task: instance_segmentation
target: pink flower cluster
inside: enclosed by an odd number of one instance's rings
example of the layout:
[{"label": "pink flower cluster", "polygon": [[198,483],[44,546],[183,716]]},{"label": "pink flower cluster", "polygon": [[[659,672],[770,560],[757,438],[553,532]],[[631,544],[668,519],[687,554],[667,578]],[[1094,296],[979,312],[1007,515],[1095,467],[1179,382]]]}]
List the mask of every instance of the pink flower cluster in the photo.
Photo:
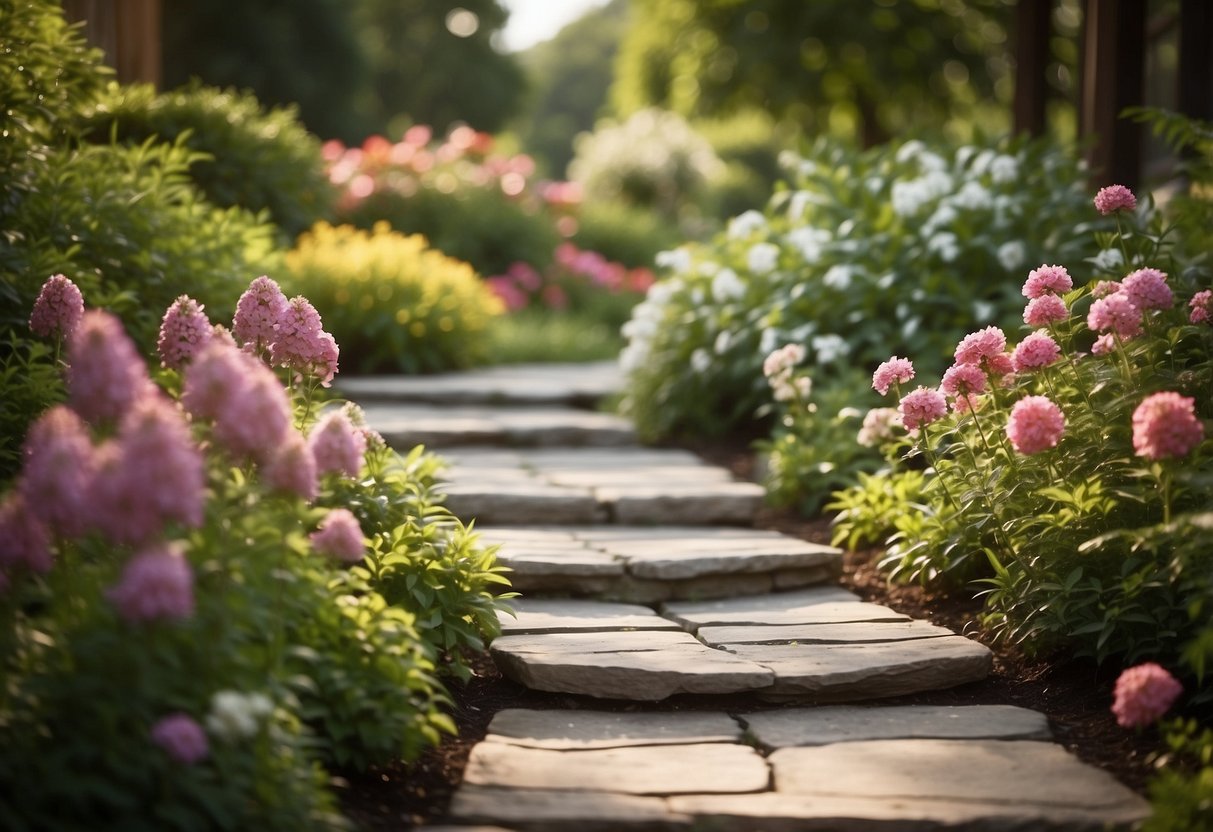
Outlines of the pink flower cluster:
[{"label": "pink flower cluster", "polygon": [[1072,279],[1064,267],[1056,265],[1043,265],[1031,271],[1022,289],[1023,296],[1029,299],[1039,298],[1047,294],[1062,295],[1072,290],[1073,286]]},{"label": "pink flower cluster", "polygon": [[232,333],[239,343],[251,345],[254,351],[268,350],[275,337],[275,326],[285,313],[288,303],[278,284],[267,276],[263,275],[254,280],[238,300],[233,324]]},{"label": "pink flower cluster", "polygon": [[989,375],[999,377],[1008,375],[1013,369],[1010,357],[1005,351],[1007,344],[1005,334],[998,327],[990,326],[965,336],[954,350],[955,363],[977,365]]},{"label": "pink flower cluster", "polygon": [[83,297],[78,287],[69,279],[60,273],[50,277],[43,285],[35,302],[29,322],[31,330],[36,334],[43,337],[70,337],[82,319],[84,312]]},{"label": "pink flower cluster", "polygon": [[1011,411],[1006,429],[1006,433],[1016,451],[1027,455],[1034,454],[1055,447],[1064,433],[1065,419],[1059,407],[1045,396],[1028,396],[1016,402]]},{"label": "pink flower cluster", "polygon": [[1143,317],[1141,309],[1123,292],[1116,292],[1094,301],[1088,313],[1088,326],[1091,330],[1103,333],[1114,334],[1123,341],[1141,334]]},{"label": "pink flower cluster", "polygon": [[545,272],[540,272],[528,263],[514,262],[504,274],[486,277],[487,284],[510,312],[538,304],[551,309],[566,309],[581,294],[587,290],[612,294],[643,294],[654,283],[654,274],[646,268],[630,268],[608,259],[596,252],[581,249],[571,243],[565,242],[556,247],[552,267]]},{"label": "pink flower cluster", "polygon": [[146,367],[133,343],[116,317],[102,310],[88,310],[68,341],[67,359],[68,363],[67,382],[70,406],[92,426],[116,422],[134,402],[147,394],[151,384]]},{"label": "pink flower cluster", "polygon": [[914,378],[915,372],[912,362],[907,359],[894,356],[879,366],[873,375],[872,385],[875,390],[883,396],[887,394],[890,388],[895,385],[907,382]]},{"label": "pink flower cluster", "polygon": [[138,552],[126,564],[118,583],[108,590],[107,596],[121,617],[128,622],[137,623],[164,620],[181,620],[191,617],[194,611],[193,572],[183,556],[166,545],[161,544]]},{"label": "pink flower cluster", "polygon": [[56,406],[45,412],[30,426],[23,448],[24,463],[18,487],[40,521],[61,536],[72,537],[83,534],[90,523],[97,458],[88,429],[75,412],[64,406]]},{"label": "pink flower cluster", "polygon": [[1012,354],[1012,362],[1016,372],[1023,372],[1046,367],[1060,359],[1061,352],[1060,347],[1050,335],[1044,332],[1037,331],[1030,334],[1016,347]]},{"label": "pink flower cluster", "polygon": [[1203,426],[1196,416],[1194,399],[1174,392],[1160,392],[1149,396],[1140,403],[1132,415],[1133,445],[1136,454],[1150,460],[1158,460],[1185,456],[1203,441]]},{"label": "pink flower cluster", "polygon": [[181,295],[169,306],[162,320],[157,343],[157,349],[164,367],[180,370],[208,343],[213,334],[213,328],[204,311],[204,307],[187,295]]},{"label": "pink flower cluster", "polygon": [[1094,197],[1094,204],[1099,213],[1106,216],[1119,211],[1126,211],[1131,212],[1135,210],[1137,205],[1136,198],[1130,189],[1122,185],[1116,184],[1102,188]]},{"label": "pink flower cluster", "polygon": [[158,746],[174,761],[186,764],[193,764],[206,758],[209,753],[208,741],[204,730],[200,724],[186,714],[175,713],[159,719],[150,731],[151,740]]},{"label": "pink flower cluster", "polygon": [[1175,303],[1172,291],[1166,282],[1166,274],[1156,269],[1144,268],[1134,271],[1122,279],[1120,291],[1136,306],[1142,310],[1170,308]]},{"label": "pink flower cluster", "polygon": [[1208,323],[1213,322],[1213,290],[1203,290],[1194,294],[1189,303],[1190,310],[1189,321],[1194,324]]},{"label": "pink flower cluster", "polygon": [[903,425],[909,431],[916,431],[944,417],[947,412],[947,404],[943,394],[937,390],[920,386],[920,387],[904,396],[899,403],[899,411]]},{"label": "pink flower cluster", "polygon": [[334,473],[356,478],[361,470],[366,449],[366,434],[352,423],[345,411],[335,411],[324,416],[313,428],[308,440],[308,444],[314,458],[316,471],[321,474]]},{"label": "pink flower cluster", "polygon": [[50,571],[53,561],[49,536],[45,527],[34,515],[24,497],[18,492],[10,492],[0,504],[0,585],[0,589],[7,585],[8,577],[17,570],[26,570],[41,574]]},{"label": "pink flower cluster", "polygon": [[1034,328],[1043,328],[1055,323],[1064,322],[1069,316],[1069,312],[1063,299],[1056,295],[1050,294],[1044,294],[1029,301],[1025,307],[1023,319],[1026,324]]},{"label": "pink flower cluster", "polygon": [[1088,313],[1087,326],[1093,331],[1103,333],[1092,348],[1094,354],[1106,354],[1114,349],[1117,340],[1124,341],[1141,335],[1146,311],[1170,308],[1174,302],[1173,293],[1166,281],[1166,274],[1156,269],[1144,268],[1130,273],[1120,282],[1102,281],[1093,288],[1092,295],[1096,298]]},{"label": "pink flower cluster", "polygon": [[238,301],[232,332],[237,342],[259,355],[269,354],[269,360],[275,366],[286,367],[316,378],[327,388],[338,370],[339,349],[332,335],[323,330],[320,315],[306,298],[298,296],[288,301],[276,282],[264,275],[254,280]]},{"label": "pink flower cluster", "polygon": [[317,552],[335,557],[345,562],[356,563],[363,558],[365,547],[363,534],[357,519],[349,510],[340,508],[330,511],[322,521],[317,531],[311,534],[310,539]]},{"label": "pink flower cluster", "polygon": [[1148,662],[1124,670],[1115,683],[1112,710],[1119,725],[1127,728],[1144,727],[1160,719],[1183,692],[1182,685],[1166,670],[1156,663]]},{"label": "pink flower cluster", "polygon": [[290,403],[285,389],[267,366],[252,355],[214,338],[185,370],[182,404],[198,420],[213,420],[215,439],[236,457],[250,457],[263,461],[283,440],[290,425],[291,415]]}]

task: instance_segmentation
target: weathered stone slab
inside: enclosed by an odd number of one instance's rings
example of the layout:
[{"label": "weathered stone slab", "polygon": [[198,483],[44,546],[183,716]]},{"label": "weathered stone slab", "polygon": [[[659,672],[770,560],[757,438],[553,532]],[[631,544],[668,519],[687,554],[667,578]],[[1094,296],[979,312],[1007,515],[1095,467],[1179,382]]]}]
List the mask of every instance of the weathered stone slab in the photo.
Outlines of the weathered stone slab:
[{"label": "weathered stone slab", "polygon": [[724,647],[739,657],[774,670],[777,680],[761,695],[771,698],[807,697],[819,702],[838,702],[880,698],[947,688],[985,678],[992,668],[992,655],[985,646],[959,635],[891,643],[786,645],[729,644]]},{"label": "weathered stone slab", "polygon": [[681,541],[692,539],[699,541],[708,541],[759,542],[781,541],[789,538],[778,531],[727,526],[715,527],[666,525],[658,526],[637,526],[617,525],[611,526],[572,527],[567,530],[578,538],[592,544],[611,544],[629,542],[639,543]]},{"label": "weathered stone slab", "polygon": [[368,425],[379,432],[392,447],[404,449],[420,444],[436,448],[466,445],[553,446],[619,446],[632,444],[637,440],[630,422],[615,415],[568,408],[476,407],[439,406],[423,404],[371,404],[363,408]]},{"label": "weathered stone slab", "polygon": [[582,548],[552,549],[533,551],[502,548],[498,553],[498,563],[514,570],[511,580],[518,577],[567,576],[571,582],[567,589],[576,590],[581,584],[576,580],[583,577],[623,576],[625,564],[604,553]]},{"label": "weathered stone slab", "polygon": [[839,587],[823,587],[804,590],[741,598],[725,598],[717,600],[672,602],[662,606],[661,613],[693,631],[702,626],[750,624],[761,625],[836,623],[851,621],[903,621],[909,618],[885,607],[861,602],[857,596]]},{"label": "weathered stone slab", "polygon": [[599,500],[608,506],[614,520],[619,523],[724,524],[748,524],[752,521],[765,496],[764,488],[754,483],[729,482],[725,483],[707,483],[700,485],[671,483],[624,489],[614,488],[600,488],[595,492]]},{"label": "weathered stone slab", "polygon": [[683,541],[663,543],[645,542],[609,543],[604,546],[608,553],[627,560],[629,572],[635,576],[663,580],[679,580],[707,574],[727,574],[741,572],[770,572],[782,569],[796,569],[841,563],[842,551],[830,547],[820,546],[793,538],[776,541],[739,541],[732,547],[727,540],[711,541],[701,546],[693,539]]},{"label": "weathered stone slab", "polygon": [[931,800],[908,798],[840,797],[825,795],[792,795],[767,792],[743,795],[699,795],[670,797],[667,802],[670,810],[696,817],[696,827],[719,832],[916,832],[1108,832],[1113,829],[1126,830],[1144,817],[1140,803],[1115,805],[1098,809]]},{"label": "weathered stone slab", "polygon": [[738,692],[768,687],[775,680],[771,670],[726,652],[710,649],[685,632],[646,631],[642,632],[582,633],[502,636],[491,644],[491,654],[505,675],[532,689],[629,700],[657,701],[679,693],[714,694]]},{"label": "weathered stone slab", "polygon": [[1140,799],[1108,773],[1085,764],[1054,743],[1026,741],[909,739],[853,742],[814,747],[783,748],[773,753],[769,759],[774,770],[775,790],[780,793],[865,798],[911,798],[921,800],[965,801],[1017,806],[1058,807],[1092,810],[1115,806],[1143,805]]},{"label": "weathered stone slab", "polygon": [[508,602],[517,614],[497,613],[503,634],[536,634],[624,630],[680,630],[677,624],[659,616],[650,608],[637,605],[584,600],[519,598]]},{"label": "weathered stone slab", "polygon": [[812,746],[843,742],[894,739],[986,739],[1050,740],[1051,736],[1047,718],[1039,712],[1008,705],[955,706],[912,705],[908,706],[833,706],[785,709],[747,714],[740,717],[761,746],[772,749],[797,746]]},{"label": "weathered stone slab", "polygon": [[450,404],[555,404],[590,405],[622,389],[622,377],[616,362],[513,365],[450,373],[419,376],[381,376],[341,377],[336,386],[347,397],[360,402],[387,401],[405,401]]},{"label": "weathered stone slab", "polygon": [[541,449],[524,451],[523,456],[527,465],[539,471],[554,474],[565,474],[583,471],[609,471],[621,469],[648,470],[688,468],[702,470],[720,469],[710,465],[691,452],[677,449],[657,449],[636,447],[612,449]]},{"label": "weathered stone slab", "polygon": [[439,491],[446,496],[445,505],[454,514],[466,522],[473,519],[489,523],[507,524],[562,523],[585,523],[600,522],[606,519],[604,510],[591,494],[537,483],[519,483],[495,489],[491,483],[461,482],[450,482],[439,487]]},{"label": "weathered stone slab", "polygon": [[580,487],[613,487],[623,489],[632,487],[651,486],[654,482],[682,484],[692,484],[733,482],[732,475],[725,469],[697,465],[680,467],[670,466],[648,466],[641,468],[617,468],[595,469],[584,468],[568,469],[543,469],[543,475],[547,480],[556,484]]},{"label": "weathered stone slab", "polygon": [[526,747],[504,743],[482,742],[473,748],[464,773],[464,782],[472,785],[502,788],[589,791],[658,796],[699,793],[729,794],[761,791],[769,788],[770,774],[766,762],[753,748],[741,744],[714,743],[624,747],[566,751]]},{"label": "weathered stone slab", "polygon": [[955,635],[952,630],[918,620],[895,622],[863,622],[796,625],[740,625],[699,627],[698,637],[710,646],[720,646],[738,644],[850,644],[905,641],[917,639],[936,638]]},{"label": "weathered stone slab", "polygon": [[723,742],[739,743],[742,738],[742,729],[736,720],[724,713],[704,712],[614,712],[575,710],[545,710],[508,709],[497,712],[489,726],[486,741],[503,742],[531,747],[564,750],[654,745],[681,745]]},{"label": "weathered stone slab", "polygon": [[670,812],[667,799],[605,792],[560,790],[535,790],[488,788],[464,784],[455,794],[448,814],[456,821],[474,823],[501,823],[525,832],[567,832],[573,828],[581,832],[663,832],[688,829],[692,820],[689,816]]}]

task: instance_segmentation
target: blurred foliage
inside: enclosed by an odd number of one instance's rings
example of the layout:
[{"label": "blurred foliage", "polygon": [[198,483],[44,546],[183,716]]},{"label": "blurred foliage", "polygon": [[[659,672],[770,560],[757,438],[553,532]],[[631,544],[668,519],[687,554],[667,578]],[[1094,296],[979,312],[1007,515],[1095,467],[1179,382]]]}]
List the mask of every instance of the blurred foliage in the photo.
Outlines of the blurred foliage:
[{"label": "blurred foliage", "polygon": [[760,108],[797,123],[809,134],[828,132],[862,137],[867,146],[910,129],[936,128],[957,110],[991,99],[1006,103],[1011,89],[1005,48],[1011,0],[872,0],[796,3],[767,0],[632,0],[632,22],[620,50],[611,102],[622,115],[650,106],[663,106],[690,117],[727,114],[743,108]]},{"label": "blurred foliage", "polygon": [[591,11],[563,28],[554,38],[537,44],[521,54],[520,59],[528,81],[529,93],[516,129],[523,144],[546,175],[562,178],[573,155],[573,139],[578,133],[592,130],[606,103],[614,72],[614,60],[627,23],[627,4],[622,0],[613,0],[608,5]]},{"label": "blurred foliage", "polygon": [[462,0],[461,11],[475,16],[476,29],[465,37],[455,36],[454,4],[412,0],[211,0],[204,4],[174,4],[166,7],[164,18],[164,85],[177,86],[196,76],[209,85],[252,89],[259,99],[271,105],[298,104],[301,120],[322,137],[356,142],[373,133],[398,132],[398,121],[434,124],[444,130],[458,120],[487,131],[499,130],[517,109],[525,81],[514,56],[500,54],[491,46],[492,35],[504,25],[507,13],[497,0]]},{"label": "blurred foliage", "polygon": [[596,251],[610,259],[631,267],[652,266],[658,252],[671,248],[681,240],[681,234],[677,226],[650,211],[630,207],[617,201],[587,202],[578,211],[577,228],[571,240],[580,248]]},{"label": "blurred foliage", "polygon": [[379,222],[371,233],[348,226],[334,227],[321,222],[286,256],[290,278],[284,282],[291,293],[299,292],[311,299],[340,346],[342,370],[357,372],[389,370],[411,373],[430,372],[468,366],[482,360],[487,352],[484,335],[492,317],[500,312],[500,303],[469,266],[429,247],[421,235],[405,236]]},{"label": "blurred foliage", "polygon": [[612,360],[623,347],[623,338],[618,329],[590,314],[540,309],[527,309],[495,319],[489,330],[490,363],[502,364]]},{"label": "blurred foliage", "polygon": [[188,174],[211,202],[220,207],[240,206],[255,212],[266,210],[289,242],[331,211],[334,194],[326,173],[318,141],[299,124],[294,107],[263,110],[254,95],[210,88],[195,84],[159,95],[148,85],[125,87],[111,85],[99,102],[87,110],[82,120],[85,132],[92,141],[139,144],[153,137],[172,142],[182,136],[184,145],[197,153]]},{"label": "blurred foliage", "polygon": [[693,126],[711,145],[725,166],[724,174],[709,186],[706,202],[711,213],[722,220],[764,206],[775,185],[785,175],[779,161],[781,152],[796,150],[798,131],[790,124],[777,122],[767,111],[748,109],[723,117],[697,120]]}]

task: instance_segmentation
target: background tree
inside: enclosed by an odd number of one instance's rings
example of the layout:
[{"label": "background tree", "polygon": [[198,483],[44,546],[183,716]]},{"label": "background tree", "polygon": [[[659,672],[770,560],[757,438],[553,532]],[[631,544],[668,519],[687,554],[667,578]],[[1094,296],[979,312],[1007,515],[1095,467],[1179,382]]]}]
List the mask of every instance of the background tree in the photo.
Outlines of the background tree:
[{"label": "background tree", "polygon": [[808,133],[853,133],[870,145],[909,128],[938,127],[956,112],[989,100],[1005,103],[1010,91],[1005,45],[1011,0],[820,0],[795,4],[780,0],[632,0],[632,18],[617,60],[617,78],[611,94],[615,110],[625,114],[650,105],[664,106],[689,117],[720,116],[747,108],[763,109],[799,124]]}]

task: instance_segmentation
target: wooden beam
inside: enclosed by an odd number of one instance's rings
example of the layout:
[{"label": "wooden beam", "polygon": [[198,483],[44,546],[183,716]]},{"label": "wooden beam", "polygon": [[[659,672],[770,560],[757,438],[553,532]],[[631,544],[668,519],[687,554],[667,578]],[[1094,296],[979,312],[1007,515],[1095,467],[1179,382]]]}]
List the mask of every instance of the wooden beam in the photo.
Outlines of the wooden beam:
[{"label": "wooden beam", "polygon": [[62,0],[66,19],[72,22],[82,22],[84,35],[90,44],[102,50],[107,64],[115,69],[117,80],[122,83],[144,82],[159,85],[162,71],[161,50],[161,0]]},{"label": "wooden beam", "polygon": [[1046,127],[1046,106],[1048,98],[1047,70],[1050,54],[1052,0],[1019,0],[1015,10],[1014,35],[1015,83],[1013,107],[1013,129],[1016,134],[1027,133],[1034,136],[1043,134]]},{"label": "wooden beam", "polygon": [[1207,0],[1181,0],[1179,35],[1179,62],[1177,82],[1177,109],[1183,114],[1206,121],[1213,121],[1213,5]]},{"label": "wooden beam", "polygon": [[1139,185],[1142,147],[1141,126],[1118,117],[1123,108],[1143,103],[1146,11],[1146,0],[1085,0],[1083,49],[1082,94],[1080,113],[1080,136],[1090,142],[1088,156],[1094,185],[1117,183],[1132,187]]}]

